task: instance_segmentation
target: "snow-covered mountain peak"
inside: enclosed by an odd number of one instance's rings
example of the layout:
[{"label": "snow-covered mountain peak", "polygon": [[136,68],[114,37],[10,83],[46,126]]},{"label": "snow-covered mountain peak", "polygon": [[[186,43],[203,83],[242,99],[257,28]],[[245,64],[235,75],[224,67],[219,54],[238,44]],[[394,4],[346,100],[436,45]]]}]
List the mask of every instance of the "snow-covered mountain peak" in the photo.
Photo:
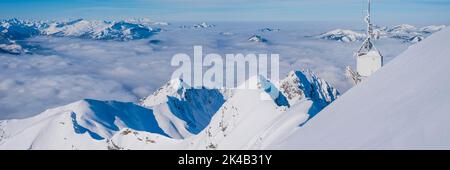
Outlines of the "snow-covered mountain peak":
[{"label": "snow-covered mountain peak", "polygon": [[260,75],[258,75],[248,80],[251,81],[252,79],[256,79],[256,88],[260,89],[261,91],[260,100],[272,100],[277,106],[284,107],[290,107],[289,103],[284,95],[284,94],[281,93],[276,84],[273,83],[265,77]]},{"label": "snow-covered mountain peak", "polygon": [[155,30],[153,28],[149,27],[139,24],[122,21],[115,22],[97,21],[91,21],[81,20],[75,23],[65,24],[56,28],[51,31],[53,32],[46,32],[50,35],[57,35],[82,37],[86,37],[94,39],[119,40],[123,41],[136,39],[140,39],[147,38],[154,34]]},{"label": "snow-covered mountain peak", "polygon": [[300,100],[307,97],[306,96],[304,93],[304,86],[300,81],[299,77],[296,75],[296,71],[291,71],[287,76],[287,77],[280,82],[280,88],[282,91],[286,96],[289,101],[289,103],[294,103],[292,102]]},{"label": "snow-covered mountain peak", "polygon": [[215,25],[209,24],[205,22],[203,22],[197,25],[194,25],[194,27],[209,28],[215,27]]},{"label": "snow-covered mountain peak", "polygon": [[319,106],[323,108],[324,107],[336,99],[340,95],[338,91],[327,82],[316,75],[310,70],[306,70],[304,71],[293,71],[289,72],[288,76],[280,82],[280,89],[287,98],[290,104],[292,105],[301,100],[306,99],[310,99]]},{"label": "snow-covered mountain peak", "polygon": [[[279,82],[274,83],[269,80],[263,76],[259,75],[250,77],[246,82],[240,85],[238,89],[255,89],[261,93],[259,100],[272,100],[276,105],[281,106],[285,106],[289,107],[298,103],[304,100],[309,100],[313,101],[315,105],[319,108],[323,108],[333,101],[337,99],[340,94],[338,91],[327,82],[312,72],[312,71],[308,69],[304,71],[292,71],[283,79]],[[235,92],[241,90],[234,90]]]},{"label": "snow-covered mountain peak", "polygon": [[249,40],[247,41],[259,43],[264,43],[268,42],[268,40],[259,35],[253,35],[247,39]]},{"label": "snow-covered mountain peak", "polygon": [[110,26],[110,23],[109,23],[102,21],[88,21],[83,19],[79,19],[77,20],[66,22],[57,22],[49,23],[49,26],[41,31],[44,35],[70,36],[88,36],[89,33],[94,34],[94,35],[99,34]]},{"label": "snow-covered mountain peak", "polygon": [[171,124],[164,123],[167,125],[167,129],[172,129],[171,132],[168,132],[171,137],[178,138],[184,138],[189,137],[200,132],[203,128],[207,126],[211,118],[223,104],[225,102],[225,98],[221,91],[217,89],[209,89],[204,87],[198,88],[191,88],[181,79],[172,79],[151,95],[142,100],[139,104],[145,107],[153,109],[155,114],[157,115],[162,122],[174,122]]},{"label": "snow-covered mountain peak", "polygon": [[208,24],[207,22],[203,22],[199,24],[195,24],[191,26],[185,25],[180,26],[180,28],[188,28],[192,29],[207,28],[213,28],[216,26],[213,24]]},{"label": "snow-covered mountain peak", "polygon": [[139,104],[149,107],[161,104],[167,102],[167,96],[174,97],[179,99],[183,98],[187,88],[187,84],[181,79],[172,79],[165,84],[151,95],[142,100]]},{"label": "snow-covered mountain peak", "polygon": [[320,39],[333,40],[344,42],[351,42],[359,40],[363,40],[366,36],[365,34],[360,33],[350,30],[340,29],[336,29],[319,35],[317,36],[316,37]]},{"label": "snow-covered mountain peak", "polygon": [[0,38],[6,38],[12,40],[23,40],[39,34],[40,33],[38,29],[36,28],[40,28],[41,23],[22,20],[14,19],[11,19],[7,20],[1,20],[0,23],[0,28],[1,32],[0,34]]},{"label": "snow-covered mountain peak", "polygon": [[137,18],[133,19],[127,19],[123,21],[135,24],[141,24],[147,26],[167,26],[171,24],[167,22],[155,21],[148,18]]},{"label": "snow-covered mountain peak", "polygon": [[394,28],[389,29],[389,32],[397,33],[402,32],[409,32],[417,30],[417,27],[407,24],[401,24],[399,25],[392,27]]}]

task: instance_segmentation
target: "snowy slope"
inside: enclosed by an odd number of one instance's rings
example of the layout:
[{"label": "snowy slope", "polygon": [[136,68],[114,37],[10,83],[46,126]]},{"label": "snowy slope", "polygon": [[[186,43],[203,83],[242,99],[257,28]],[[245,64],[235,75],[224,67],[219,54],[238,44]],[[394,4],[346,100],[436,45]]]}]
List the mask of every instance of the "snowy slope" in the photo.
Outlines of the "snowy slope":
[{"label": "snowy slope", "polygon": [[[172,80],[150,96],[141,101],[140,105],[113,101],[82,100],[68,105],[48,110],[36,116],[20,120],[10,120],[0,121],[0,149],[245,149],[249,148],[260,149],[287,136],[290,132],[313,116],[331,102],[336,99],[339,93],[325,81],[317,77],[310,71],[291,72],[278,86],[260,76],[251,78],[247,82],[255,82],[253,89],[214,90],[206,89],[186,89],[181,80]],[[295,108],[295,112],[289,111]]]},{"label": "snowy slope", "polygon": [[1,128],[4,133],[0,141],[0,148],[3,149],[106,149],[107,145],[107,139],[111,138],[119,130],[125,128],[131,128],[136,130],[149,132],[165,136],[167,136],[159,126],[152,111],[131,103],[96,101],[98,100],[83,100],[68,105],[48,110],[34,117],[21,120],[7,120],[1,122]]},{"label": "snowy slope", "polygon": [[322,111],[319,114],[281,143],[275,143],[268,148],[287,149],[450,149],[450,123],[450,76],[446,75],[450,72],[450,29],[448,28],[434,34],[420,43],[415,44],[365,81],[347,92],[337,100]]}]

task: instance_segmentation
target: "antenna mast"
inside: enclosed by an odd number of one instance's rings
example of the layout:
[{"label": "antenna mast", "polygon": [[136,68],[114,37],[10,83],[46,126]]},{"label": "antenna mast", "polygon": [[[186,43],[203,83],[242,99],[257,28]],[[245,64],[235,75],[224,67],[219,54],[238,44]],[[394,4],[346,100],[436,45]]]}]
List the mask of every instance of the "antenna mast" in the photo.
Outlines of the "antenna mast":
[{"label": "antenna mast", "polygon": [[368,0],[368,4],[367,17],[366,21],[367,23],[368,28],[367,29],[367,33],[369,38],[372,38],[373,32],[371,21],[371,0]]},{"label": "antenna mast", "polygon": [[383,66],[383,57],[379,51],[375,47],[372,41],[375,37],[372,23],[371,22],[371,0],[368,0],[367,13],[366,17],[364,19],[367,25],[367,33],[366,38],[361,46],[355,55],[356,55],[357,67],[355,72],[348,66],[346,70],[349,77],[351,77],[354,83],[357,84],[367,77],[368,77]]},{"label": "antenna mast", "polygon": [[368,5],[367,16],[365,17],[365,21],[367,24],[367,37],[360,48],[357,53],[358,56],[366,54],[368,52],[374,48],[373,44],[371,40],[373,36],[373,30],[371,20],[371,0],[368,0]]}]

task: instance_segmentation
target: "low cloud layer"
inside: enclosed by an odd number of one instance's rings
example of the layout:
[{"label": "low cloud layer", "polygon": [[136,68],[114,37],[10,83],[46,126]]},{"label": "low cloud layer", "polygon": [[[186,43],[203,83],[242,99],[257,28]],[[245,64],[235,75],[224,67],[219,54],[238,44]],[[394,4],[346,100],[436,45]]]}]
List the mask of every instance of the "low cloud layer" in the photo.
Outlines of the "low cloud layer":
[{"label": "low cloud layer", "polygon": [[[172,72],[175,68],[170,66],[170,60],[175,53],[186,53],[192,55],[194,45],[202,45],[205,53],[217,53],[223,55],[229,53],[280,53],[280,77],[284,77],[290,70],[310,69],[343,92],[350,88],[350,84],[344,75],[344,70],[347,65],[355,66],[353,54],[359,46],[359,42],[347,43],[311,39],[304,36],[318,34],[336,27],[328,25],[319,27],[315,24],[297,24],[279,23],[275,24],[259,23],[213,23],[218,25],[214,28],[196,29],[180,28],[178,24],[173,24],[160,33],[147,39],[123,42],[80,39],[74,38],[38,37],[27,40],[32,44],[38,45],[38,49],[31,54],[14,55],[6,54],[0,54],[0,119],[15,118],[22,118],[38,114],[46,109],[69,103],[80,99],[89,98],[105,100],[117,100],[134,102],[149,95],[170,79]],[[405,49],[408,44],[393,40],[377,41],[377,46],[388,61]],[[249,37],[256,34],[267,39],[269,43],[259,43],[246,41]],[[262,32],[258,30],[267,27],[281,30],[274,32]]]}]

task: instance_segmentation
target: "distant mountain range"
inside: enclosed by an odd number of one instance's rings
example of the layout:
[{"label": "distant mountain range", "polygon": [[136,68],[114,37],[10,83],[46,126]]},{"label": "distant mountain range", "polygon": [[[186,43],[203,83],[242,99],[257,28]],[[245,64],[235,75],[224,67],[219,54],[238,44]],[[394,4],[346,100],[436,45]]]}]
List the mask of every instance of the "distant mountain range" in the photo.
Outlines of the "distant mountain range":
[{"label": "distant mountain range", "polygon": [[216,25],[205,23],[207,22],[203,22],[199,24],[190,25],[192,26],[186,25],[179,26],[181,27],[179,28],[188,28],[193,29],[208,28],[214,28],[215,26]]},{"label": "distant mountain range", "polygon": [[[385,27],[375,27],[374,32],[377,38],[387,38],[398,39],[404,42],[411,43],[415,43],[421,41],[425,38],[433,33],[441,30],[447,26],[445,25],[435,25],[427,26],[420,28],[411,25],[405,24],[395,26],[391,28]],[[319,39],[332,40],[336,41],[345,42],[361,41],[365,39],[366,35],[363,31],[356,31],[345,29],[337,29],[318,35],[312,36]]]},{"label": "distant mountain range", "polygon": [[[90,20],[80,19],[64,21],[34,21],[26,20],[10,19],[0,21],[0,53],[18,54],[29,53],[35,47],[27,43],[26,39],[36,36],[73,37],[100,40],[125,41],[144,39],[148,38],[162,31],[162,27],[169,25],[167,22],[158,22],[147,19],[133,19],[118,21],[110,21]],[[446,27],[445,25],[433,25],[420,28],[411,25],[403,24],[391,28],[385,27],[376,27],[374,31],[378,38],[387,38],[398,39],[404,42],[413,43],[418,42],[422,40],[433,33],[438,31]],[[318,35],[310,36],[319,39],[323,39],[344,42],[362,41],[365,37],[364,31],[356,31],[344,29],[337,29]],[[203,22],[199,24],[179,26],[180,28],[191,29],[209,29],[217,26]],[[252,42],[268,42],[266,38],[256,35],[247,39]],[[277,32],[281,29],[267,28],[259,29],[260,32]]]},{"label": "distant mountain range", "polygon": [[160,26],[168,25],[168,23],[160,22],[155,22],[145,19],[114,21],[101,21],[80,19],[68,21],[32,21],[13,19],[5,20],[0,21],[0,51],[13,54],[27,53],[27,44],[23,40],[39,35],[45,36],[66,37],[75,37],[102,40],[126,41],[131,40],[142,39],[147,38],[161,31]]}]

